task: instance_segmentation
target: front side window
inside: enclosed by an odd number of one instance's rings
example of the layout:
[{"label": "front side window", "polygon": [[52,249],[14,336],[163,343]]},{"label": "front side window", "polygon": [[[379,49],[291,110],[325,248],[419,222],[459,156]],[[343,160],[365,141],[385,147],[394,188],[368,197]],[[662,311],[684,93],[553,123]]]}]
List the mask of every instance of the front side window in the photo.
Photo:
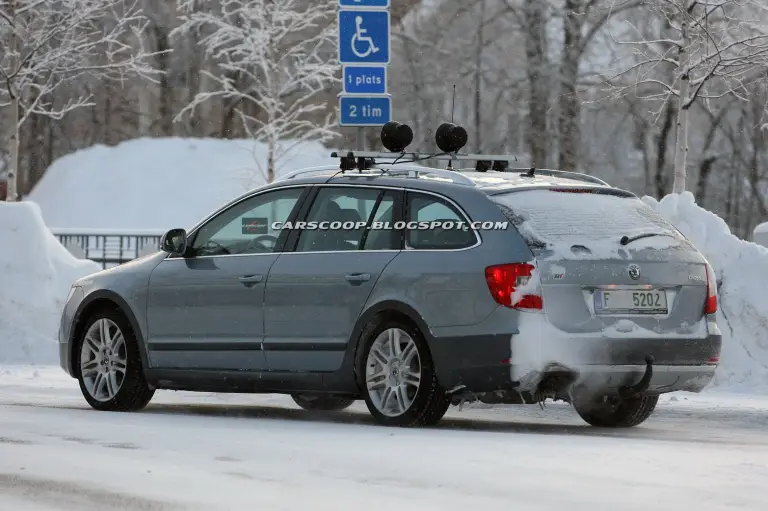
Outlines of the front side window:
[{"label": "front side window", "polygon": [[235,205],[216,216],[198,230],[191,249],[193,256],[236,255],[270,253],[276,251],[282,230],[273,229],[275,223],[286,223],[305,189],[301,188],[289,188],[259,194]]},{"label": "front side window", "polygon": [[[371,250],[388,250],[394,248],[395,233],[392,226],[394,195],[390,192],[373,188],[333,187],[323,187],[319,191],[310,210],[304,227],[299,237],[296,252],[325,252]],[[378,221],[381,225],[371,227],[373,221]]]},{"label": "front side window", "polygon": [[[471,247],[477,242],[476,234],[471,230],[467,219],[449,202],[439,197],[426,194],[412,192],[408,194],[406,206],[406,219],[408,227],[415,226],[415,229],[408,229],[406,233],[407,247],[411,249],[424,250],[454,250]],[[425,225],[434,223],[440,223],[435,227]]]}]

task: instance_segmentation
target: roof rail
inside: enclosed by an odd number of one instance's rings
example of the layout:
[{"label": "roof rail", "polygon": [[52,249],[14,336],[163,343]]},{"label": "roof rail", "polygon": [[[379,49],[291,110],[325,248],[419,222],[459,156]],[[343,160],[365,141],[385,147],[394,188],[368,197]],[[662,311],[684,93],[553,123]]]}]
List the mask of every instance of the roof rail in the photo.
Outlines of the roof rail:
[{"label": "roof rail", "polygon": [[[569,171],[546,169],[542,169],[534,168],[534,174],[530,177],[535,177],[535,175],[546,175],[556,177],[561,177],[570,179],[583,181],[610,187],[610,184],[596,177],[581,173]],[[522,168],[518,169],[512,169],[506,171],[508,172],[514,172],[529,173],[531,169],[525,169]]]},{"label": "roof rail", "polygon": [[370,176],[374,174],[378,176],[386,176],[416,178],[428,179],[432,176],[437,179],[442,179],[449,180],[455,184],[462,184],[470,186],[475,186],[474,181],[456,171],[452,171],[441,169],[434,169],[425,167],[421,168],[391,168],[387,169],[377,168],[366,168],[360,171],[343,173],[339,170],[328,166],[301,169],[285,174],[276,178],[274,182],[289,180],[304,175],[316,173],[331,172],[335,171],[338,175],[353,176]]},{"label": "roof rail", "polygon": [[275,178],[274,182],[293,179],[299,176],[306,174],[310,174],[314,173],[339,171],[333,167],[327,166],[323,167],[318,167],[306,168],[293,171]]},{"label": "roof rail", "polygon": [[[424,167],[422,168],[398,169],[381,169],[384,176],[430,179],[430,176],[435,176],[431,179],[440,180],[448,180],[455,184],[460,184],[468,186],[476,186],[476,183],[471,179],[454,170],[436,169]],[[356,175],[356,173],[350,175]]]}]

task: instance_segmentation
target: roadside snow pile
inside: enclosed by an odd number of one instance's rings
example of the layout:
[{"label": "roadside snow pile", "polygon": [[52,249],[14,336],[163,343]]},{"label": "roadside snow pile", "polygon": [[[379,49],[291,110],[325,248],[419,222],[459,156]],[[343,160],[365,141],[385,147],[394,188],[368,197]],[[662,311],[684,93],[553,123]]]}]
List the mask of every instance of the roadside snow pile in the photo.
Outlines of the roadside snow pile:
[{"label": "roadside snow pile", "polygon": [[[55,229],[93,229],[147,231],[165,230],[178,227],[189,228],[219,207],[238,196],[265,183],[267,152],[266,145],[252,140],[195,139],[188,138],[143,138],[124,142],[114,147],[98,145],[72,153],[55,161],[27,199],[39,204],[46,224]],[[335,163],[330,157],[330,150],[315,142],[298,143],[287,141],[276,171],[277,176],[297,169]]]},{"label": "roadside snow pile", "polygon": [[701,251],[713,267],[719,283],[719,299],[718,322],[724,336],[721,363],[715,381],[715,385],[735,387],[768,386],[768,248],[744,241],[731,234],[729,227],[720,217],[696,205],[693,194],[686,192],[680,195],[675,194],[664,197],[660,202],[648,196],[643,199],[671,222]]},{"label": "roadside snow pile", "polygon": [[40,210],[35,203],[12,203],[0,202],[0,363],[23,363],[43,364],[56,363],[58,359],[57,340],[58,324],[64,301],[72,283],[79,278],[100,270],[100,266],[91,261],[76,259],[61,245],[44,224]]}]

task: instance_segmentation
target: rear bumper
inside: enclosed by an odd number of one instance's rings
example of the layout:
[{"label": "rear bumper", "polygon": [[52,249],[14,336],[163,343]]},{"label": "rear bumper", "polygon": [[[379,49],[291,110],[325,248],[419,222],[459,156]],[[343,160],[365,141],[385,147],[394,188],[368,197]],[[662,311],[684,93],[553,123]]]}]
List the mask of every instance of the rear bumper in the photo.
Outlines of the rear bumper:
[{"label": "rear bumper", "polygon": [[593,339],[575,338],[567,341],[579,345],[582,352],[590,355],[585,359],[569,361],[567,355],[559,359],[557,350],[550,353],[551,359],[539,369],[522,374],[512,351],[512,334],[440,338],[433,339],[430,343],[439,382],[448,390],[481,393],[508,390],[532,390],[549,372],[550,364],[560,366],[552,372],[566,371],[573,374],[576,384],[591,390],[611,392],[621,387],[637,383],[646,371],[645,357],[650,355],[654,358],[653,375],[646,393],[651,394],[678,391],[700,392],[713,380],[721,349],[722,337],[719,332],[700,339],[669,339],[649,338],[621,339],[605,338]]},{"label": "rear bumper", "polygon": [[[653,373],[648,388],[642,393],[651,395],[677,391],[700,392],[711,382],[715,374],[716,366],[712,365],[681,366],[676,365],[653,365]],[[632,386],[642,379],[646,369],[646,365],[594,365],[579,368],[576,384],[589,392],[612,394],[618,391],[621,387]]]}]

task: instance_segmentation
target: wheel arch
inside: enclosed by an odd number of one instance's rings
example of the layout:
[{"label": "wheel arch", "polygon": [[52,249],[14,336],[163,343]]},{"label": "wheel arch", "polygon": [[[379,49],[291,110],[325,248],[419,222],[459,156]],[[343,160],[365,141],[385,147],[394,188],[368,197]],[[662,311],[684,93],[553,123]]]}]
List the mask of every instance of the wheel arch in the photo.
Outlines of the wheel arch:
[{"label": "wheel arch", "polygon": [[359,317],[350,337],[352,364],[354,379],[359,389],[362,384],[362,375],[358,374],[358,366],[359,348],[362,341],[362,335],[367,327],[376,328],[385,321],[396,318],[409,322],[418,328],[431,348],[432,335],[427,323],[413,306],[397,300],[384,300],[368,307]]},{"label": "wheel arch", "polygon": [[76,343],[82,334],[88,319],[101,310],[110,309],[119,311],[127,320],[137,341],[142,364],[146,371],[149,367],[147,351],[140,326],[131,308],[123,298],[115,292],[107,290],[100,290],[89,294],[79,306],[75,314],[74,324],[70,335],[68,355],[72,376],[76,376]]}]

